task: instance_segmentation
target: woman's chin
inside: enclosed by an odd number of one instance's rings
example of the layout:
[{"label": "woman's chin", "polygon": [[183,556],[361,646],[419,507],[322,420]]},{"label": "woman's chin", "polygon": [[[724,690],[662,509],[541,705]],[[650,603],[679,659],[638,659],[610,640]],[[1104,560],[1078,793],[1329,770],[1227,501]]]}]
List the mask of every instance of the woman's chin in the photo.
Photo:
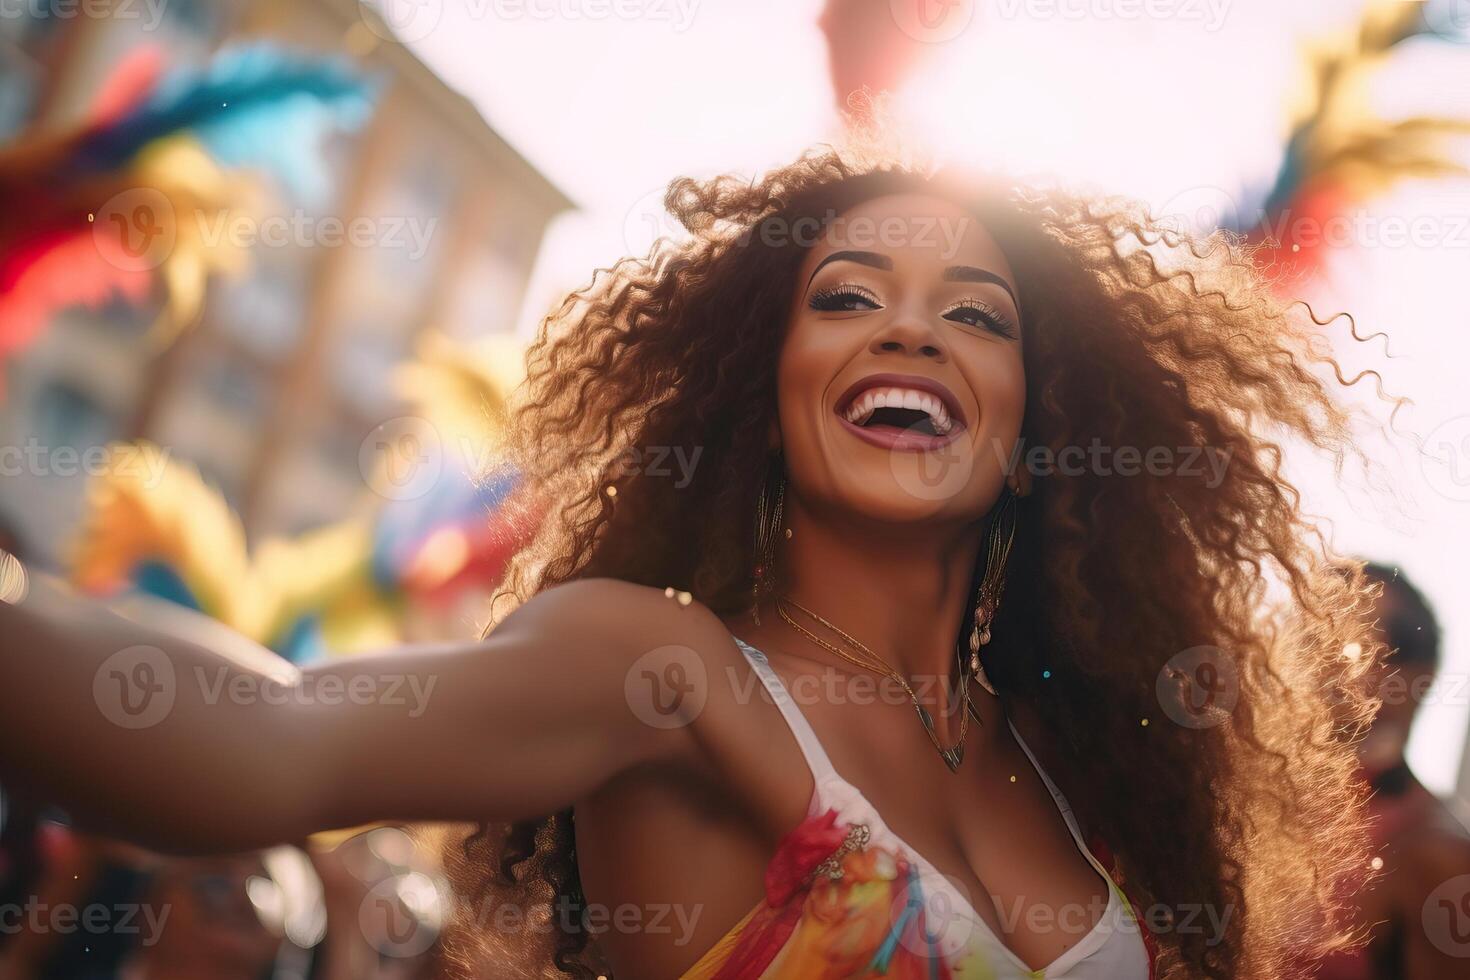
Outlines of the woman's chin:
[{"label": "woman's chin", "polygon": [[899,527],[926,525],[949,520],[963,521],[959,500],[953,497],[917,496],[899,482],[890,477],[885,480],[874,480],[861,485],[839,487],[836,496],[830,503],[833,509],[855,522]]}]

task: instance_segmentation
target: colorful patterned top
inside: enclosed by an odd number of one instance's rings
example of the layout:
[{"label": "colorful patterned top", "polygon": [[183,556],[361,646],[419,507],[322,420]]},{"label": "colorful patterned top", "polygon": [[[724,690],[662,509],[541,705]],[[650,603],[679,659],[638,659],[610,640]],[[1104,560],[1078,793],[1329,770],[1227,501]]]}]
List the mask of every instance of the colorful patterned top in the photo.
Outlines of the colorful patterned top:
[{"label": "colorful patterned top", "polygon": [[807,819],[781,842],[765,873],[766,896],[686,973],[683,980],[831,980],[878,977],[894,980],[1152,980],[1152,955],[1148,940],[1121,888],[1085,844],[1071,809],[1012,725],[1013,734],[1052,795],[1081,853],[1108,884],[1108,902],[1101,918],[1085,936],[1042,969],[1032,969],[1000,941],[955,884],[892,832],[864,796],[836,773],[815,734],[763,653],[737,639],[739,646],[776,703],[799,744],[816,781]]}]

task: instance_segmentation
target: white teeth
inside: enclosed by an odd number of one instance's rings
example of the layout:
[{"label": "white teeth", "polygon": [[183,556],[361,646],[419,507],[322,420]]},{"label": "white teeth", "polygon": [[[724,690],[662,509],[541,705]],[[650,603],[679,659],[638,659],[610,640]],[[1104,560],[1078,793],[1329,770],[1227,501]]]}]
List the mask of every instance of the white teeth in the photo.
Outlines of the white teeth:
[{"label": "white teeth", "polygon": [[934,431],[941,435],[947,434],[956,427],[942,401],[933,395],[912,389],[888,388],[876,388],[865,391],[855,399],[844,414],[845,419],[854,424],[861,425],[867,422],[877,408],[892,407],[921,411],[929,416]]}]

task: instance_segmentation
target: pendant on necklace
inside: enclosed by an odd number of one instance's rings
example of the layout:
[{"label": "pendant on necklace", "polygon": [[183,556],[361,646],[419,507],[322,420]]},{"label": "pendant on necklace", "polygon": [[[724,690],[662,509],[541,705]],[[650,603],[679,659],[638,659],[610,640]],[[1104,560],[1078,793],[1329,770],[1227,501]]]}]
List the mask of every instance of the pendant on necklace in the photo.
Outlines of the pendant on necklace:
[{"label": "pendant on necklace", "polygon": [[951,772],[956,772],[962,763],[964,755],[964,742],[960,743],[951,748],[945,748],[938,737],[931,713],[922,705],[916,702],[915,707],[920,719],[937,751]]}]

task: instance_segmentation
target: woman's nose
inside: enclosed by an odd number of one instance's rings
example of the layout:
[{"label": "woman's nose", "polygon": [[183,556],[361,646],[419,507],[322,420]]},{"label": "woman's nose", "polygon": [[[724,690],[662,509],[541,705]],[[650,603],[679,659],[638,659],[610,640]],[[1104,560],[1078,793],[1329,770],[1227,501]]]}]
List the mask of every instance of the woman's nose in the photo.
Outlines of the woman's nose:
[{"label": "woman's nose", "polygon": [[870,352],[877,354],[884,353],[919,356],[943,363],[948,360],[948,351],[942,339],[934,329],[922,319],[912,314],[899,313],[875,332],[870,343]]}]

